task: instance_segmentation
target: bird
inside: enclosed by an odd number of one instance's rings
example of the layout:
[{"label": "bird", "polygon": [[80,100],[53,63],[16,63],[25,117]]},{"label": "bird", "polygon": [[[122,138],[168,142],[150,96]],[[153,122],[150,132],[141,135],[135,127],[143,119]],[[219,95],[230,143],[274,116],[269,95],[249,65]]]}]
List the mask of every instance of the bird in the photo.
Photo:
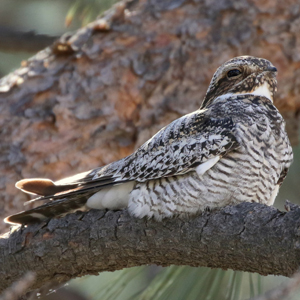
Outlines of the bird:
[{"label": "bird", "polygon": [[255,202],[267,205],[273,205],[279,189],[286,176],[293,159],[293,153],[285,127],[285,121],[273,103],[274,97],[277,90],[277,68],[268,60],[251,56],[241,56],[230,59],[219,67],[214,74],[200,108],[175,120],[162,129],[129,156],[104,166],[57,181],[40,178],[24,179],[17,182],[16,187],[26,193],[34,194],[38,196],[33,202],[44,200],[42,205],[10,216],[5,219],[6,223],[26,225],[62,216],[79,210],[100,209],[116,210],[127,209],[134,218],[153,218],[158,221],[165,218],[197,215],[206,210],[211,210],[244,202]]}]

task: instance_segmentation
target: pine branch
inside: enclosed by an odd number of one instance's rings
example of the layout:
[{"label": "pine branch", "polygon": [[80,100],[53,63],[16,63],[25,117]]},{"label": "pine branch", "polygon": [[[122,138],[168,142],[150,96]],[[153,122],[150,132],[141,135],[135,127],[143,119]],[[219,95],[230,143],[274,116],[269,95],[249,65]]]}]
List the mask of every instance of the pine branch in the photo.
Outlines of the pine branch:
[{"label": "pine branch", "polygon": [[243,203],[237,206],[229,206],[219,211],[205,213],[188,221],[177,218],[157,222],[153,220],[137,219],[130,216],[127,211],[108,212],[94,210],[84,213],[79,212],[60,219],[53,219],[48,222],[33,225],[16,230],[0,240],[0,290],[4,290],[29,270],[35,273],[38,279],[31,289],[39,288],[49,281],[64,282],[72,278],[104,271],[112,271],[124,268],[149,264],[155,264],[165,266],[174,265],[205,266],[209,267],[254,272],[264,275],[272,274],[290,276],[298,269],[300,260],[300,239],[298,229],[300,225],[300,208],[293,206],[291,211],[286,213],[281,212],[274,208],[255,203]]}]

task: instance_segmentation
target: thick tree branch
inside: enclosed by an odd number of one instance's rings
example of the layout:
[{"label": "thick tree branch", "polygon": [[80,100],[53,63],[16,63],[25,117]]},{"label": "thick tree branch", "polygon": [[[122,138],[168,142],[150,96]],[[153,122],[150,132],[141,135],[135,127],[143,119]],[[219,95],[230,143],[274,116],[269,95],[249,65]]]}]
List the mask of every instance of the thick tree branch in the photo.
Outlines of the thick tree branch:
[{"label": "thick tree branch", "polygon": [[189,220],[182,220],[178,218],[170,219],[159,222],[152,220],[138,219],[130,217],[127,211],[108,212],[95,210],[84,213],[71,214],[61,219],[53,219],[46,223],[38,224],[16,230],[6,237],[0,240],[0,290],[5,289],[29,270],[35,272],[38,280],[31,288],[38,288],[49,281],[63,282],[75,277],[91,274],[96,274],[101,271],[112,271],[128,267],[150,264],[166,266],[173,264],[180,265],[200,266],[256,272],[263,275],[272,274],[290,276],[296,271],[300,264],[300,207],[295,207],[288,213],[281,212],[274,208],[258,204],[244,203],[237,206],[229,206],[219,211],[207,213]]}]

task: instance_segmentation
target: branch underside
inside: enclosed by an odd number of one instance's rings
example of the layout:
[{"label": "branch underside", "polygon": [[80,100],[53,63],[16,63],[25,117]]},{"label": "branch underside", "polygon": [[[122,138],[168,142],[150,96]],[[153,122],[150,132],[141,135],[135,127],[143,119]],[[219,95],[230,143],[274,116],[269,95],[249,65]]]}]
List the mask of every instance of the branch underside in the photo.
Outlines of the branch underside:
[{"label": "branch underside", "polygon": [[35,272],[38,280],[30,289],[39,288],[49,281],[65,282],[69,279],[89,274],[96,274],[102,271],[112,271],[124,268],[149,264],[155,264],[164,266],[177,265],[203,266],[217,268],[256,272],[263,275],[273,274],[278,275],[290,276],[298,269],[300,258],[300,207],[293,207],[292,211],[285,213],[279,211],[275,208],[255,203],[243,203],[236,206],[229,206],[215,212],[206,212],[199,216],[186,220],[178,218],[166,219],[161,222],[131,217],[126,210],[122,211],[106,211],[92,210],[86,213],[78,212],[59,219],[52,219],[47,222],[32,225],[25,228],[20,228],[0,240],[0,291],[5,289],[29,270]]}]

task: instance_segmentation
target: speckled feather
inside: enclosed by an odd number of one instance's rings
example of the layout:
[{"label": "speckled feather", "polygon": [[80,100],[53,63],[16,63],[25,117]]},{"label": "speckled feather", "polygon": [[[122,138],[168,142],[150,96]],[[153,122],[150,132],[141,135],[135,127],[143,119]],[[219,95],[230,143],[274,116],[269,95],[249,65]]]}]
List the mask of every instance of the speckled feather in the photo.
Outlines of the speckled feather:
[{"label": "speckled feather", "polygon": [[[58,216],[81,209],[87,209],[92,207],[101,208],[121,209],[127,206],[131,214],[138,217],[154,217],[159,220],[165,217],[195,214],[207,208],[214,208],[246,201],[264,203],[270,205],[274,202],[279,186],[284,179],[293,157],[291,147],[286,133],[284,120],[272,102],[276,87],[275,68],[269,61],[252,57],[239,57],[228,61],[217,70],[213,77],[205,98],[200,109],[176,120],[161,130],[131,155],[103,167],[55,182],[53,187],[62,189],[62,192],[53,195],[44,193],[38,200],[45,200],[49,202],[34,209],[8,217],[6,221],[26,224],[45,218]],[[239,69],[240,75],[229,78],[226,74],[233,69]]]}]

